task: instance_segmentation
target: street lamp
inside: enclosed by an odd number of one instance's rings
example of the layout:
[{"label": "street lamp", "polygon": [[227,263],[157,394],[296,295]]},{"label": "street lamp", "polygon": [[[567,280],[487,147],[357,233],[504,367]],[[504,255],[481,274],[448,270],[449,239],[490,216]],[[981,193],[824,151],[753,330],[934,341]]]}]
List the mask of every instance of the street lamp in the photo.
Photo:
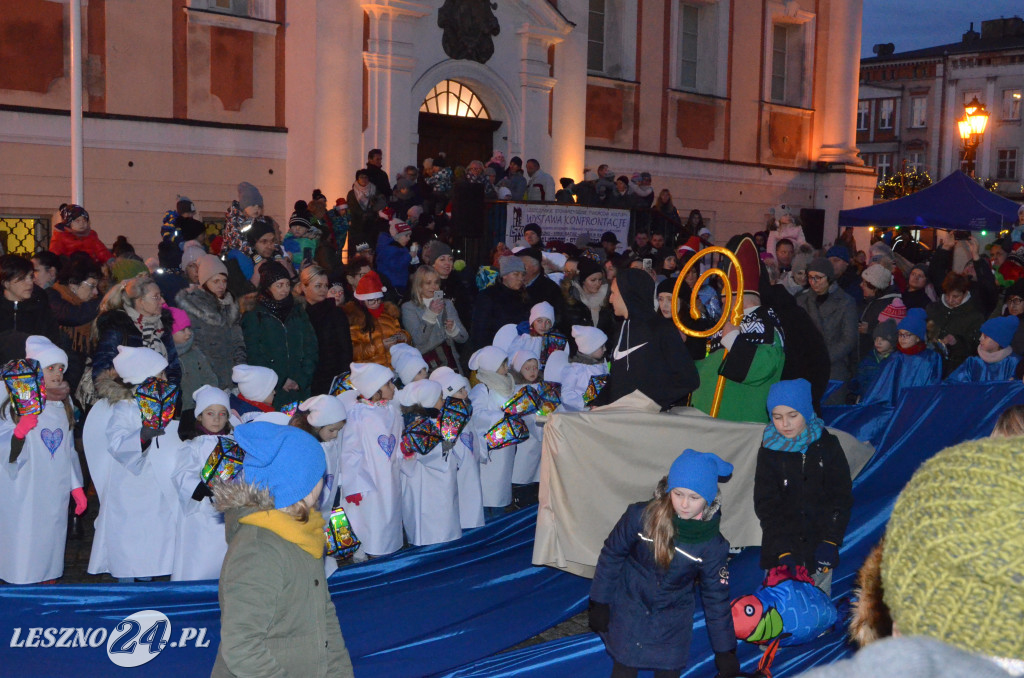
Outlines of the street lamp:
[{"label": "street lamp", "polygon": [[987,124],[989,115],[983,104],[975,96],[964,108],[964,117],[957,121],[959,134],[963,145],[963,161],[967,166],[967,174],[974,179],[976,153]]}]

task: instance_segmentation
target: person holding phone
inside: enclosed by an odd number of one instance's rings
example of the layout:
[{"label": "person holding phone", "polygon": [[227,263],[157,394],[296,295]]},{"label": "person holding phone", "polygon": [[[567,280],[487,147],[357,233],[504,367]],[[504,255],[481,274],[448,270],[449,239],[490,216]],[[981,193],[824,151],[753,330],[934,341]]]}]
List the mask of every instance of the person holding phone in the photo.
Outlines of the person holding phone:
[{"label": "person holding phone", "polygon": [[439,274],[431,266],[420,266],[412,277],[409,291],[411,299],[402,305],[402,324],[410,334],[412,345],[421,352],[431,371],[438,367],[447,366],[461,373],[456,343],[464,343],[469,336],[452,301],[444,298]]}]

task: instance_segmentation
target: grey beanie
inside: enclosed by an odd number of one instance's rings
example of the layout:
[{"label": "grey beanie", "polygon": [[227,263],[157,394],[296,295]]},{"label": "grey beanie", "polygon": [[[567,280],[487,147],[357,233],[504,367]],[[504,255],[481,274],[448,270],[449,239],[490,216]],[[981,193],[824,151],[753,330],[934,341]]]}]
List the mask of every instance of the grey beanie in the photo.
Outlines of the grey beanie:
[{"label": "grey beanie", "polygon": [[499,263],[499,272],[501,277],[511,273],[518,272],[525,273],[525,267],[521,259],[516,256],[505,256],[500,258]]},{"label": "grey beanie", "polygon": [[800,252],[793,256],[791,264],[792,271],[806,271],[807,266],[814,257],[809,253],[804,252]]},{"label": "grey beanie", "polygon": [[878,338],[880,337],[886,340],[894,347],[896,346],[898,339],[898,328],[895,320],[890,319],[879,323],[873,331],[873,338]]},{"label": "grey beanie", "polygon": [[452,249],[445,243],[436,239],[432,239],[423,246],[421,257],[424,263],[431,266],[436,260],[442,256],[453,256]]},{"label": "grey beanie", "polygon": [[247,182],[241,182],[238,186],[238,195],[239,207],[243,210],[250,206],[258,206],[262,207],[264,204],[263,198],[259,190],[253,185]]},{"label": "grey beanie", "polygon": [[831,283],[834,279],[834,270],[831,263],[826,259],[822,257],[815,257],[807,266],[807,273],[817,272],[825,275]]}]

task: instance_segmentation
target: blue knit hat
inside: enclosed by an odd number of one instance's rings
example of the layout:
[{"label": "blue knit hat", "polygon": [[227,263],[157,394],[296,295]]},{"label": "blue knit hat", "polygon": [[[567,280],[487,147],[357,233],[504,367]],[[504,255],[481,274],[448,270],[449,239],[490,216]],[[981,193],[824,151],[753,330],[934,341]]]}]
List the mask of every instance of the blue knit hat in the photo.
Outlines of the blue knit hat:
[{"label": "blue knit hat", "polygon": [[839,258],[848,263],[850,262],[851,256],[847,247],[843,245],[834,245],[826,252],[826,258],[834,257]]},{"label": "blue knit hat", "polygon": [[714,453],[705,453],[686,448],[673,462],[668,475],[668,491],[678,488],[684,488],[696,492],[710,504],[716,498],[718,486],[718,478],[730,476],[733,471],[733,465],[723,460]]},{"label": "blue knit hat", "polygon": [[234,434],[236,442],[244,450],[243,473],[245,480],[255,486],[268,489],[273,496],[275,509],[281,509],[292,505],[307,497],[326,472],[326,461],[323,449],[313,436],[295,427],[283,426],[265,422],[250,422],[236,428]]},{"label": "blue knit hat", "polygon": [[771,386],[767,400],[767,410],[770,416],[775,407],[780,406],[790,407],[800,413],[810,423],[816,416],[813,406],[810,384],[806,379],[800,379],[779,381]]},{"label": "blue knit hat", "polygon": [[898,326],[898,330],[906,331],[915,335],[922,341],[926,340],[927,336],[927,316],[925,310],[921,308],[912,308],[907,311],[905,318],[901,320]]},{"label": "blue knit hat", "polygon": [[1016,316],[1009,315],[990,319],[981,326],[981,333],[986,335],[994,341],[1002,348],[1009,347],[1018,328],[1019,321]]}]

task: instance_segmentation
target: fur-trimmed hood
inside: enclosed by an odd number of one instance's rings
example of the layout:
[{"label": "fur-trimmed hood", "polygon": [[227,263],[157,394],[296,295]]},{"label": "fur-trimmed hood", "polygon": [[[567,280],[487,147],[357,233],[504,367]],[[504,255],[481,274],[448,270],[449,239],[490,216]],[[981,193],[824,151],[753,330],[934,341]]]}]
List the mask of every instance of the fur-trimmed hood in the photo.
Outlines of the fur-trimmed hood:
[{"label": "fur-trimmed hood", "polygon": [[117,402],[126,400],[130,400],[134,398],[134,389],[130,386],[124,383],[113,368],[105,371],[94,380],[95,391],[97,400],[105,398],[112,405]]},{"label": "fur-trimmed hood", "polygon": [[265,488],[259,488],[242,480],[217,483],[213,488],[213,504],[217,510],[224,512],[225,520],[226,539],[229,543],[239,528],[239,520],[246,516],[259,511],[274,510],[274,500],[269,490]]},{"label": "fur-trimmed hood", "polygon": [[884,591],[881,576],[881,566],[884,544],[884,537],[872,550],[858,572],[848,631],[849,638],[860,647],[893,635],[893,624],[889,609],[882,599]]},{"label": "fur-trimmed hood", "polygon": [[229,327],[236,325],[240,317],[239,307],[230,296],[230,292],[226,292],[225,301],[230,299],[231,303],[223,303],[212,294],[201,288],[195,287],[182,290],[175,298],[176,306],[187,313],[193,320],[212,326]]}]

